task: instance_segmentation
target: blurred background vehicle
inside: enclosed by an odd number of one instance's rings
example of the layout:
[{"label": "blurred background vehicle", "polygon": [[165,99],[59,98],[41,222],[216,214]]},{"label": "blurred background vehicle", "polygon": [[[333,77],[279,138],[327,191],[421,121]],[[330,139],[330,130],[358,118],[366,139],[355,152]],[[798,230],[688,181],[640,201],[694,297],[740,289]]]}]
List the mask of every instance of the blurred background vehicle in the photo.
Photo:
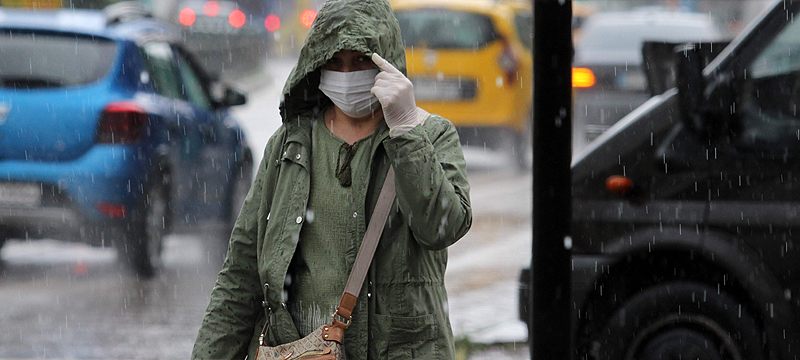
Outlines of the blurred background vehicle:
[{"label": "blurred background vehicle", "polygon": [[207,0],[165,0],[152,3],[152,9],[159,9],[158,16],[181,25],[187,43],[201,58],[208,57],[209,69],[213,72],[232,72],[236,74],[250,74],[260,71],[265,59],[290,55],[296,55],[324,0],[243,0],[229,1]]},{"label": "blurred background vehicle", "polygon": [[173,231],[206,231],[214,228],[229,229],[250,184],[253,157],[238,123],[228,112],[229,107],[245,103],[245,96],[208,76],[182,44],[173,25],[150,18],[143,9],[122,2],[100,11],[84,10],[33,11],[0,9],[0,198],[0,244],[7,238],[35,239],[49,237],[117,248],[119,257],[138,275],[148,277],[158,269],[164,235]]},{"label": "blurred background vehicle", "polygon": [[393,3],[407,50],[408,75],[414,85],[416,101],[420,107],[448,118],[456,125],[463,144],[472,146],[505,149],[521,168],[529,167],[530,157],[528,153],[532,103],[532,20],[530,3],[525,1],[504,1],[484,0],[467,2],[448,0],[395,0]]},{"label": "blurred background vehicle", "polygon": [[188,0],[177,3],[177,13],[172,16],[181,27],[183,40],[186,45],[196,56],[199,62],[210,72],[214,74],[234,73],[239,74],[257,71],[264,66],[266,57],[271,41],[271,37],[267,35],[266,16],[261,9],[252,9],[243,8],[236,1],[196,0]]},{"label": "blurred background vehicle", "polygon": [[581,30],[582,36],[576,43],[573,76],[574,99],[573,148],[580,149],[650,97],[644,69],[649,65],[642,62],[642,46],[645,41],[683,42],[718,41],[727,36],[710,16],[701,14],[648,8],[630,11],[596,13],[588,17]]},{"label": "blurred background vehicle", "polygon": [[[197,60],[210,74],[230,82],[243,82],[254,83],[268,79],[254,79],[253,75],[263,75],[266,62],[272,58],[296,55],[324,0],[182,0],[140,0],[136,2],[155,17],[179,26],[185,46],[194,53]],[[0,0],[0,7],[38,9],[101,9],[123,0]]]}]

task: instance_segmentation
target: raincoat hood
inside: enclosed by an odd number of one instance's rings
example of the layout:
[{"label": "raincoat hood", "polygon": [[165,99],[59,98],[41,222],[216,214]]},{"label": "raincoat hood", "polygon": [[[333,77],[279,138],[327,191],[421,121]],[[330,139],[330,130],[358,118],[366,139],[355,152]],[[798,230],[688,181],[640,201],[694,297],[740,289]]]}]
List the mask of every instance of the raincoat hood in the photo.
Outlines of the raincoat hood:
[{"label": "raincoat hood", "polygon": [[293,69],[283,89],[283,98],[280,105],[280,112],[284,123],[301,114],[315,112],[331,102],[319,89],[320,67],[341,50],[356,50],[368,56],[376,52],[406,75],[405,51],[401,36],[399,24],[387,0],[327,0],[319,12],[309,32],[306,40],[300,52],[298,62]]}]

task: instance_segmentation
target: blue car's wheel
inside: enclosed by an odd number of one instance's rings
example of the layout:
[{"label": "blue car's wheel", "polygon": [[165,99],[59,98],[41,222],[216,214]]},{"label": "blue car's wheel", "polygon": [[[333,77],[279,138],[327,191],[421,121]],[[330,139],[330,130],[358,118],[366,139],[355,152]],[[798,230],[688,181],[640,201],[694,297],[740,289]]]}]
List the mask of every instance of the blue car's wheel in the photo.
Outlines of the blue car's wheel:
[{"label": "blue car's wheel", "polygon": [[117,247],[119,257],[125,262],[136,275],[146,278],[153,277],[161,266],[161,257],[163,250],[163,240],[170,227],[169,216],[169,184],[167,177],[161,176],[159,180],[154,181],[147,187],[139,208],[131,219],[126,235]]}]

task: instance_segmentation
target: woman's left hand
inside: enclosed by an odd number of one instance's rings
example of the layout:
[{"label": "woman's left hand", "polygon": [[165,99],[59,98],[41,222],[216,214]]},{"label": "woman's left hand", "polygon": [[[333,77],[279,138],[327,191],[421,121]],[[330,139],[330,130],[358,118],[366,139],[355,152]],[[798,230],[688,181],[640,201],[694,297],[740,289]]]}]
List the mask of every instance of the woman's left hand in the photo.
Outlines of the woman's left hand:
[{"label": "woman's left hand", "polygon": [[406,133],[423,122],[429,114],[416,106],[413,90],[413,86],[410,80],[401,72],[391,64],[376,53],[372,53],[372,60],[378,67],[381,71],[375,78],[375,83],[371,91],[378,99],[382,106],[385,120],[390,130],[390,137],[396,137]]}]

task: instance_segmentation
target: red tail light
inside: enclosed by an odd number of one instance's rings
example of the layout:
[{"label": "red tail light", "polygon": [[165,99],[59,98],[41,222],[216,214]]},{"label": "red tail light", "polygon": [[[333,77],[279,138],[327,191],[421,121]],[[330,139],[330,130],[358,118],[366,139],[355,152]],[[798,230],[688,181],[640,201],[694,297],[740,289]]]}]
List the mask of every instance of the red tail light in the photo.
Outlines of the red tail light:
[{"label": "red tail light", "polygon": [[269,14],[265,19],[264,25],[266,30],[269,32],[275,32],[279,30],[281,26],[281,21],[280,17],[274,14]]},{"label": "red tail light", "polygon": [[317,13],[315,10],[311,9],[307,9],[303,11],[302,11],[300,15],[300,21],[303,26],[307,29],[310,29],[313,24],[314,20],[316,19]]},{"label": "red tail light", "polygon": [[178,19],[180,24],[186,27],[190,27],[191,26],[195,23],[196,19],[196,14],[194,10],[190,8],[184,8],[180,11],[179,15],[179,19]]},{"label": "red tail light", "polygon": [[520,64],[518,59],[509,43],[505,40],[503,40],[504,46],[503,51],[501,55],[498,60],[499,65],[501,68],[505,76],[505,81],[507,85],[512,85],[516,82]]},{"label": "red tail light", "polygon": [[142,137],[148,118],[147,113],[134,103],[124,102],[110,103],[102,112],[98,127],[97,139],[98,143],[121,144],[129,144],[137,142]]},{"label": "red tail light", "polygon": [[103,202],[96,203],[96,208],[103,214],[111,218],[119,219],[120,218],[125,218],[127,215],[127,210],[125,206],[126,205]]},{"label": "red tail light", "polygon": [[238,9],[234,9],[228,16],[228,21],[231,26],[236,29],[240,29],[245,25],[246,21],[246,17],[245,13]]}]

